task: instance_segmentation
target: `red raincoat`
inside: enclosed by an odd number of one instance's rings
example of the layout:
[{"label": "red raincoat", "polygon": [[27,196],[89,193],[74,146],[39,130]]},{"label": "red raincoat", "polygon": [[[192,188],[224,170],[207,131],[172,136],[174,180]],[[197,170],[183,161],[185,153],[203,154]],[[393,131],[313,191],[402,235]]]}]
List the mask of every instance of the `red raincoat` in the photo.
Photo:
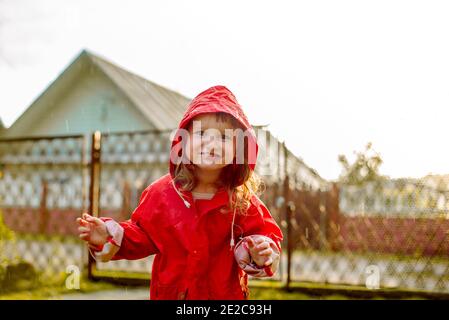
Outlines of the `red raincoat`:
[{"label": "red raincoat", "polygon": [[[235,248],[230,248],[231,228],[234,227],[235,242],[248,236],[259,235],[269,237],[273,242],[272,248],[280,252],[281,231],[265,206],[256,196],[251,197],[251,205],[246,215],[236,215],[234,224],[232,223],[233,213],[226,208],[229,200],[227,192],[220,188],[211,200],[194,200],[191,192],[175,190],[172,178],[175,166],[170,162],[169,173],[154,182],[144,190],[138,206],[133,213],[130,220],[119,223],[124,232],[120,248],[112,259],[139,259],[156,254],[153,264],[150,291],[150,299],[247,299],[247,273],[254,274],[243,270],[236,259],[235,253],[239,244]],[[246,128],[252,130],[250,125],[235,97],[228,89],[222,86],[215,86],[199,94],[190,104],[178,128],[186,128],[191,119],[199,114],[222,111],[231,114]],[[177,141],[173,141],[172,152],[178,152],[176,145]],[[267,266],[265,276],[272,274]],[[257,143],[253,133],[251,143]]]}]

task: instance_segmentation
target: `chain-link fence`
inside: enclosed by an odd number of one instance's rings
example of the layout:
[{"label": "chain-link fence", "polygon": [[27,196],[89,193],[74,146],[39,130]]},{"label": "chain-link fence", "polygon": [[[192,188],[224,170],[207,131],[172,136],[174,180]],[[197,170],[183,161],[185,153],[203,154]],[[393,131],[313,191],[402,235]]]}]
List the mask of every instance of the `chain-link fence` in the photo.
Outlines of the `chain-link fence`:
[{"label": "chain-link fence", "polygon": [[[156,131],[128,132],[104,134],[98,140],[101,168],[99,172],[100,185],[99,189],[99,215],[111,217],[119,221],[128,219],[137,205],[141,193],[149,184],[168,172],[168,164],[171,142],[170,135],[173,131]],[[301,179],[300,186],[315,187],[323,187],[324,180],[319,177],[317,173],[306,166],[300,159],[295,157],[268,131],[261,127],[255,127],[259,146],[259,155],[255,171],[265,180],[266,190],[262,197],[270,208],[273,216],[280,225],[283,208],[283,188],[279,188],[288,173],[295,172],[295,176]],[[121,272],[130,272],[148,274],[151,269],[152,257],[135,261],[122,260],[105,263],[90,261],[93,276],[101,277],[112,274],[116,276]],[[285,268],[286,264],[285,258],[279,271],[274,278],[281,281],[287,273]]]},{"label": "chain-link fence", "polygon": [[0,212],[4,224],[3,229],[8,231],[13,236],[9,237],[0,237],[2,251],[0,255],[2,265],[14,263],[28,263],[44,277],[63,274],[68,266],[73,265],[82,268],[85,254],[85,250],[77,236],[75,220],[86,208],[87,200],[87,180],[85,158],[85,141],[83,136],[66,136],[60,137],[0,139]]},{"label": "chain-link fence", "polygon": [[[154,181],[168,172],[169,153],[171,144],[169,131],[146,131],[142,132],[135,132],[113,133],[101,135],[100,142],[101,156],[100,187],[99,195],[100,201],[99,216],[106,216],[121,221],[129,219],[133,211],[137,207],[141,194],[146,187]],[[118,272],[130,272],[148,275],[151,269],[153,257],[137,260],[125,260],[113,261],[106,263],[94,262],[95,269],[94,276],[108,275],[110,270],[117,276]]]},{"label": "chain-link fence", "polygon": [[[294,282],[328,283],[368,287],[372,289],[395,289],[444,293],[449,294],[449,238],[447,234],[449,223],[449,184],[447,179],[431,176],[421,180],[405,179],[385,179],[359,186],[340,185],[327,182],[291,152],[265,129],[255,127],[260,148],[256,171],[265,181],[266,188],[261,197],[284,232],[283,252],[280,269],[274,279],[288,286]],[[5,225],[16,234],[15,240],[3,240],[1,256],[11,259],[23,259],[48,274],[64,272],[69,265],[83,266],[88,262],[86,246],[76,238],[75,218],[85,211],[123,221],[129,218],[137,204],[144,188],[167,172],[170,143],[170,131],[146,131],[95,135],[91,138],[80,136],[9,139],[0,140],[0,208]],[[151,257],[135,261],[118,261],[98,264],[90,258],[88,266],[90,276],[100,278],[108,274],[137,273],[149,275],[152,261]]]},{"label": "chain-link fence", "polygon": [[290,226],[292,226],[290,251],[291,259],[291,280],[363,286],[372,289],[395,289],[406,291],[424,291],[449,294],[449,238],[447,233],[449,229],[449,187],[443,180],[436,187],[424,179],[419,181],[403,180],[381,180],[360,186],[339,186],[335,184],[326,192],[296,190],[290,193],[293,206]]}]

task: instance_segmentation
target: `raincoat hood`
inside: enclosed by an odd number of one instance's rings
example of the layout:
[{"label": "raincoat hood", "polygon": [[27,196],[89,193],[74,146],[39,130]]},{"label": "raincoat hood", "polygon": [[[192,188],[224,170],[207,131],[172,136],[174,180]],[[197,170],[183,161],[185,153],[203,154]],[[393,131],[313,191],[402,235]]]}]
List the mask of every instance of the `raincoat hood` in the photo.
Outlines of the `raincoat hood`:
[{"label": "raincoat hood", "polygon": [[169,171],[173,179],[176,166],[171,160],[181,156],[182,150],[181,136],[178,132],[182,129],[186,129],[193,118],[201,114],[221,112],[227,113],[236,119],[248,133],[248,161],[251,170],[254,170],[257,158],[258,148],[257,139],[253,129],[236,98],[230,90],[224,86],[218,85],[220,86],[214,86],[198,94],[190,103],[179,125],[171,145]]}]

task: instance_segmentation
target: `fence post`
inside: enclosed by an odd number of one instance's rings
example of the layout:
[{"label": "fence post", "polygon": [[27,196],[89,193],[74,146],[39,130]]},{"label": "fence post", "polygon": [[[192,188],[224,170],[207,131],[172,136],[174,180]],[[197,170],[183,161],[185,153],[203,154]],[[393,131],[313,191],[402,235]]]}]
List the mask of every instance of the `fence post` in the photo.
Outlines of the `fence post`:
[{"label": "fence post", "polygon": [[[99,212],[100,188],[100,177],[101,143],[101,134],[98,130],[92,134],[91,147],[91,159],[90,176],[89,199],[89,214],[98,218]],[[90,280],[94,279],[93,271],[96,266],[95,260],[89,253],[88,260],[88,277]]]},{"label": "fence post", "polygon": [[282,144],[282,150],[284,157],[284,169],[283,193],[284,203],[283,201],[284,209],[284,215],[286,223],[287,223],[286,227],[287,251],[287,276],[285,285],[284,285],[287,290],[290,286],[291,276],[291,269],[292,249],[293,251],[292,244],[292,227],[291,222],[292,214],[290,209],[291,205],[289,201],[290,199],[290,188],[289,177],[287,167],[287,150],[284,141]]},{"label": "fence post", "polygon": [[329,218],[326,211],[326,201],[325,197],[326,195],[323,191],[319,190],[320,191],[317,191],[319,199],[318,207],[319,217],[318,216],[319,222],[319,231],[320,229],[318,236],[319,237],[318,242],[318,247],[320,251],[327,250],[326,246],[328,238],[328,228]]},{"label": "fence post", "polygon": [[339,188],[337,183],[332,183],[330,190],[326,192],[326,210],[328,214],[328,229],[329,227],[328,238],[329,236],[328,243],[329,241],[331,251],[339,251],[338,239],[340,231],[340,227],[339,216],[340,215],[339,208]]},{"label": "fence post", "polygon": [[293,214],[295,210],[295,206],[292,200],[287,203],[286,209],[287,213],[287,269],[287,274],[286,289],[289,290],[291,281],[292,265],[292,256],[294,248],[293,244],[294,238],[293,240],[292,225]]}]

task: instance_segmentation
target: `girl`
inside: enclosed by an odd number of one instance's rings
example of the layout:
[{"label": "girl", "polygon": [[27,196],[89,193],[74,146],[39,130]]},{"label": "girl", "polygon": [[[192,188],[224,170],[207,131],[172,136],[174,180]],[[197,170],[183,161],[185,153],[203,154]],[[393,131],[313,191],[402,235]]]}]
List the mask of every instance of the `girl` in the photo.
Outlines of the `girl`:
[{"label": "girl", "polygon": [[270,277],[276,272],[280,259],[282,233],[266,207],[256,195],[259,190],[259,181],[254,172],[258,149],[256,137],[241,107],[232,93],[225,86],[214,86],[201,93],[190,103],[173,139],[169,164],[169,173],[148,186],[143,192],[138,206],[133,213],[130,220],[118,223],[109,218],[97,218],[86,214],[77,219],[80,238],[86,241],[100,261],[127,259],[139,259],[155,254],[150,289],[150,299],[247,299],[249,294],[247,285],[248,275],[256,277]]}]

